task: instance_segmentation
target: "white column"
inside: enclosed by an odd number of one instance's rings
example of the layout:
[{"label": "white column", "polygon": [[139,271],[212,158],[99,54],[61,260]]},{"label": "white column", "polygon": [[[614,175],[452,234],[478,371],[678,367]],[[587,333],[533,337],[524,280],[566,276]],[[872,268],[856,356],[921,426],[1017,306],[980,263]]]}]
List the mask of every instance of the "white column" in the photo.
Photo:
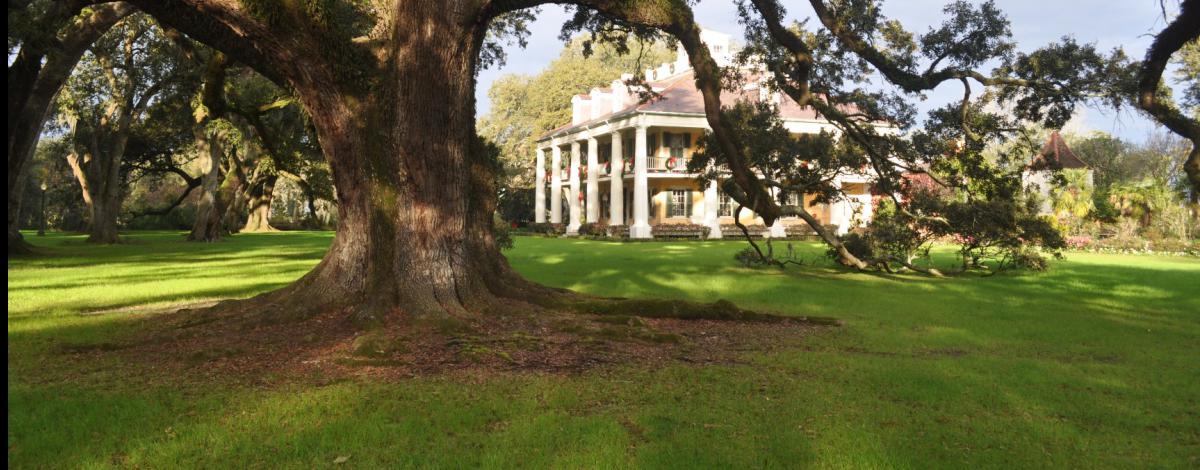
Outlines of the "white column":
[{"label": "white column", "polygon": [[571,143],[571,156],[569,171],[569,193],[567,197],[569,206],[569,222],[566,228],[566,235],[578,235],[578,231],[581,224],[580,220],[581,216],[580,197],[580,146],[578,140]]},{"label": "white column", "polygon": [[550,205],[551,209],[550,218],[550,222],[556,224],[562,223],[562,190],[561,159],[561,149],[555,140],[552,149],[552,159],[551,168],[552,174],[551,178]]},{"label": "white column", "polygon": [[708,238],[713,239],[718,239],[722,238],[722,234],[719,221],[718,212],[720,201],[717,184],[717,180],[713,179],[709,183],[704,196],[704,225],[709,227],[710,230]]},{"label": "white column", "polygon": [[612,140],[610,162],[612,169],[610,173],[610,225],[624,225],[624,205],[623,198],[624,194],[623,183],[624,156],[622,146],[621,133],[615,130],[611,135]]},{"label": "white column", "polygon": [[535,223],[545,223],[546,219],[546,209],[545,192],[546,188],[545,175],[545,150],[539,147],[536,151],[535,185]]},{"label": "white column", "polygon": [[852,208],[846,199],[839,195],[830,207],[831,211],[830,223],[837,225],[836,233],[839,235],[844,235],[849,232]]},{"label": "white column", "polygon": [[[781,218],[777,218],[772,225],[768,227],[767,237],[774,238],[786,238],[786,230]],[[770,188],[770,194],[777,204],[779,200],[777,196],[779,192],[777,188]]]},{"label": "white column", "polygon": [[648,206],[649,202],[647,172],[647,128],[643,125],[638,125],[636,129],[635,137],[634,180],[634,201],[633,206],[634,222],[629,231],[631,238],[652,238],[651,228],[648,223]]},{"label": "white column", "polygon": [[599,175],[598,150],[598,141],[594,136],[590,136],[587,140],[588,147],[587,152],[587,194],[586,221],[589,223],[598,223],[600,215],[600,200],[598,179]]}]

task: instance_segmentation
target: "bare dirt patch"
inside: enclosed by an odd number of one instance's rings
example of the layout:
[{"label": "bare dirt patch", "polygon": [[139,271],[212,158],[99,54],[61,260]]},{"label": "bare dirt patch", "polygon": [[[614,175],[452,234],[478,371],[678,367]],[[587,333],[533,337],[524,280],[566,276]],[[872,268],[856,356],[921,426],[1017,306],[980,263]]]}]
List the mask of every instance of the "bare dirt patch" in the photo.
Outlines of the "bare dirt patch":
[{"label": "bare dirt patch", "polygon": [[261,384],[297,380],[333,381],[356,377],[403,378],[465,371],[474,374],[512,371],[575,374],[596,368],[627,364],[660,365],[672,363],[709,364],[738,362],[744,353],[801,345],[806,334],[820,327],[806,320],[763,316],[749,320],[654,318],[621,314],[590,314],[549,310],[523,305],[508,312],[482,315],[468,320],[447,319],[418,321],[401,317],[366,331],[349,323],[345,312],[335,311],[303,319],[248,321],[191,310],[145,316],[145,327],[129,339],[92,348],[78,344],[61,352],[85,361],[98,355],[114,356],[130,368],[130,379],[140,376],[160,383],[164,377],[176,377],[183,381],[231,380],[242,383]]}]

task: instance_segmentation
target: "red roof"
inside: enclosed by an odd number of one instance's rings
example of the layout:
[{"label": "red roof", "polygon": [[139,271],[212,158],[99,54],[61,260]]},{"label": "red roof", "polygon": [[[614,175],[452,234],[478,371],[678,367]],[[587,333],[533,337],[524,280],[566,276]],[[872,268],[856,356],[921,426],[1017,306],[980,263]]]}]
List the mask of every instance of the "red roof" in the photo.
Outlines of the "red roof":
[{"label": "red roof", "polygon": [[1053,131],[1047,139],[1042,148],[1029,165],[1030,170],[1062,169],[1086,169],[1090,166],[1076,155],[1069,147],[1058,131]]},{"label": "red roof", "polygon": [[[695,86],[694,72],[689,71],[672,78],[664,90],[660,92],[661,98],[639,105],[635,108],[640,111],[651,111],[694,114],[702,115],[705,113],[703,95]],[[812,107],[800,107],[789,97],[784,94],[780,108],[781,117],[785,119],[805,119],[810,120],[820,118]],[[721,102],[726,105],[741,101],[758,101],[759,96],[758,90],[743,91],[739,93],[723,90],[721,94]]]}]

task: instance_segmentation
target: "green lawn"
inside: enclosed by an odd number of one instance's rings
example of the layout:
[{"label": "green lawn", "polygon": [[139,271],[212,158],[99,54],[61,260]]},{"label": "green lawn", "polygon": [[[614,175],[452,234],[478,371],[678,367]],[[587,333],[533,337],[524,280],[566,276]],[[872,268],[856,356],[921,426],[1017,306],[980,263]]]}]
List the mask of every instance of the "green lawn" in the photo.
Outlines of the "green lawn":
[{"label": "green lawn", "polygon": [[[83,364],[64,352],[64,345],[98,344],[127,335],[139,313],[84,314],[92,311],[152,303],[247,296],[285,284],[315,264],[330,241],[329,233],[280,233],[238,236],[216,244],[188,244],[179,233],[134,233],[123,246],[93,247],[72,236],[27,237],[52,255],[8,261],[8,457],[10,468],[181,467],[222,468],[333,467],[336,458],[350,456],[339,468],[418,467],[907,468],[949,467],[1200,468],[1200,262],[1197,258],[1074,254],[1045,274],[943,279],[846,273],[819,261],[816,267],[784,270],[739,268],[731,258],[743,243],[613,243],[520,237],[508,258],[517,269],[535,281],[596,294],[734,301],[746,307],[788,314],[839,317],[846,325],[812,334],[803,347],[750,354],[734,365],[606,368],[576,376],[508,372],[483,378],[460,373],[385,383],[367,380],[229,385],[219,377],[197,378],[185,386],[126,380],[127,367],[112,360]],[[820,247],[807,243],[798,248],[809,260],[819,260]]]}]

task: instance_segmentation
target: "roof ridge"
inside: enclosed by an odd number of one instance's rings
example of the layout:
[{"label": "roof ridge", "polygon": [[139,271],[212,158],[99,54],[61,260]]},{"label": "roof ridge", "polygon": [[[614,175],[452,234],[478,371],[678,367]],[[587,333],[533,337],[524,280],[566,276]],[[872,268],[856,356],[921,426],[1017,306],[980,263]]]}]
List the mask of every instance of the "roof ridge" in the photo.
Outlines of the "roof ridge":
[{"label": "roof ridge", "polygon": [[[688,72],[684,72],[679,75],[676,80],[670,83],[670,84],[663,88],[662,92],[659,92],[660,96],[668,91],[669,91],[685,81],[685,76],[692,73],[690,69]],[[635,107],[636,110],[643,110],[644,107],[653,104],[659,100],[654,101],[649,101],[642,103],[638,103]]]}]

